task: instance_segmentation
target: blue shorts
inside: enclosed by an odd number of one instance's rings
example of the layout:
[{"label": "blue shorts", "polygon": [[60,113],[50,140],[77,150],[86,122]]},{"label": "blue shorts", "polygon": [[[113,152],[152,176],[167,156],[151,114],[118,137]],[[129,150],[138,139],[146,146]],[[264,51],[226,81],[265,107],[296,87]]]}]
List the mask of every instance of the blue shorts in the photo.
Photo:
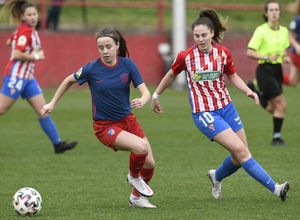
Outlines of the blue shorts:
[{"label": "blue shorts", "polygon": [[12,78],[10,77],[4,76],[4,80],[3,85],[1,91],[1,93],[10,97],[16,100],[17,100],[20,95],[21,95],[22,99],[27,99],[40,94],[42,93],[42,91],[36,80],[36,79],[27,80],[25,79]]},{"label": "blue shorts", "polygon": [[204,134],[211,140],[212,140],[214,136],[227,129],[230,128],[235,132],[236,132],[242,128],[243,128],[243,125],[235,107],[233,103],[231,102],[223,108],[219,109],[219,110],[196,113],[192,113],[194,121],[199,130]]}]

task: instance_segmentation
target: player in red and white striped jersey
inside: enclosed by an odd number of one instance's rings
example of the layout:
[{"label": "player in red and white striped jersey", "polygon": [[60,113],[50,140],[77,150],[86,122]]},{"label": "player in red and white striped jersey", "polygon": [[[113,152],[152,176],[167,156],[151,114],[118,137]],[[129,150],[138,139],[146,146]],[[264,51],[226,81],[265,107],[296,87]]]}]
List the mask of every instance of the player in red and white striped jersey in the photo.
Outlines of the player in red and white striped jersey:
[{"label": "player in red and white striped jersey", "polygon": [[215,199],[221,199],[221,181],[234,173],[241,167],[251,176],[285,202],[287,196],[287,192],[290,187],[288,181],[281,185],[275,183],[265,171],[253,158],[249,150],[245,133],[242,122],[225,86],[225,74],[231,84],[244,93],[255,100],[256,105],[260,104],[257,94],[250,89],[236,73],[230,52],[226,47],[217,45],[222,39],[224,30],[226,32],[227,20],[223,24],[217,14],[212,10],[201,10],[199,16],[192,24],[192,28],[194,39],[197,44],[185,51],[181,51],[172,65],[170,69],[160,83],[153,95],[152,102],[152,109],[157,113],[162,113],[162,109],[158,101],[159,97],[163,92],[174,80],[178,74],[185,70],[190,104],[194,121],[199,130],[211,140],[216,142],[229,151],[230,155],[226,157],[222,165],[216,170],[209,170],[208,175],[213,184],[212,193]]},{"label": "player in red and white striped jersey", "polygon": [[55,125],[50,116],[43,116],[40,112],[40,110],[45,103],[45,99],[41,89],[34,77],[34,71],[35,61],[45,59],[44,52],[41,48],[41,42],[38,33],[35,29],[38,21],[38,12],[35,4],[24,0],[13,0],[6,3],[1,13],[5,13],[9,7],[11,10],[12,23],[15,19],[20,24],[12,35],[7,41],[7,46],[11,47],[12,51],[10,60],[7,65],[4,72],[4,80],[0,95],[0,115],[2,115],[9,110],[20,96],[28,101],[38,115],[38,119],[41,126],[46,135],[48,136],[54,146],[55,153],[62,153],[66,150],[74,148],[79,143],[76,141],[70,143],[62,142]]}]

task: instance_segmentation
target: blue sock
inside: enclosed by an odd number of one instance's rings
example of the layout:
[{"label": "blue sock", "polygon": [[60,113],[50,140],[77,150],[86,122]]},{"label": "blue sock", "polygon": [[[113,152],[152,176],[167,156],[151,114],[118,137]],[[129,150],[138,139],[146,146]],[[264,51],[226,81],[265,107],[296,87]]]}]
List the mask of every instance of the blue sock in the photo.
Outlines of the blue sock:
[{"label": "blue sock", "polygon": [[48,116],[44,118],[40,118],[38,119],[41,127],[53,144],[59,144],[61,141],[56,127],[50,116],[48,114]]},{"label": "blue sock", "polygon": [[222,165],[216,170],[215,176],[218,181],[220,181],[225,178],[236,172],[240,167],[235,165],[232,161],[231,159],[231,155],[229,155],[229,156],[225,158]]},{"label": "blue sock", "polygon": [[245,171],[252,177],[257,181],[267,188],[272,192],[274,192],[275,188],[275,183],[271,178],[261,166],[262,165],[258,164],[252,157],[250,159],[245,162],[241,164]]}]

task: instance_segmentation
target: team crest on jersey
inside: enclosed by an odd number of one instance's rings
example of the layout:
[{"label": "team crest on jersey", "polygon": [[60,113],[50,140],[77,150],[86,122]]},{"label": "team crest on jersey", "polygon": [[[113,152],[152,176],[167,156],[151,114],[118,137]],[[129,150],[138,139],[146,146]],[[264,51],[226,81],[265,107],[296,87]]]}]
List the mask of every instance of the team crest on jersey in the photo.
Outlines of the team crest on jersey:
[{"label": "team crest on jersey", "polygon": [[216,57],[218,63],[222,62],[221,61],[221,57],[219,56]]},{"label": "team crest on jersey", "polygon": [[82,71],[82,66],[76,73],[76,77],[79,79],[81,75]]},{"label": "team crest on jersey", "polygon": [[215,131],[214,125],[211,123],[209,123],[208,126],[211,130]]},{"label": "team crest on jersey", "polygon": [[193,76],[193,78],[197,81],[201,81],[214,80],[218,78],[219,78],[220,75],[220,71],[197,71]]},{"label": "team crest on jersey", "polygon": [[16,89],[15,88],[11,88],[11,95],[13,95],[16,91]]},{"label": "team crest on jersey", "polygon": [[17,44],[19,46],[25,46],[27,39],[24,35],[23,35],[19,37]]},{"label": "team crest on jersey", "polygon": [[109,129],[107,133],[112,136],[115,134],[115,130],[112,128],[110,129]]},{"label": "team crest on jersey", "polygon": [[123,83],[127,83],[128,81],[128,74],[126,73],[122,74],[121,74],[120,78],[121,76],[121,80]]}]

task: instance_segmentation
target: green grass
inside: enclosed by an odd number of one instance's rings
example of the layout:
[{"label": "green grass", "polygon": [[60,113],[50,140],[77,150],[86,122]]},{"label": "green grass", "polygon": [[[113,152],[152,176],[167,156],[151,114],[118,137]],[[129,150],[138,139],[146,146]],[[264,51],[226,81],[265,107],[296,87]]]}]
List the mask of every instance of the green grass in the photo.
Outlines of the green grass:
[{"label": "green grass", "polygon": [[[90,93],[85,90],[70,90],[61,100],[51,115],[57,126],[62,139],[77,140],[81,143],[73,150],[60,155],[56,155],[50,142],[41,130],[35,114],[26,102],[19,100],[8,113],[0,117],[0,213],[1,219],[22,219],[14,211],[12,205],[12,197],[17,190],[26,186],[33,187],[41,193],[43,200],[43,207],[36,219],[123,219],[231,219],[298,219],[300,214],[299,169],[300,154],[299,141],[299,107],[298,97],[300,87],[285,87],[284,92],[288,106],[282,133],[283,137],[290,145],[286,147],[270,147],[272,132],[272,117],[265,112],[250,99],[233,87],[229,87],[230,93],[244,124],[253,157],[260,163],[275,181],[281,183],[287,180],[291,183],[290,196],[286,202],[282,202],[254,180],[242,169],[223,181],[223,198],[215,201],[211,194],[211,184],[206,175],[208,169],[217,168],[229,153],[215,143],[211,143],[196,127],[193,123],[187,98],[187,91],[176,91],[169,89],[159,98],[164,111],[162,115],[153,114],[149,103],[142,109],[133,111],[143,127],[152,146],[156,163],[155,174],[150,184],[155,193],[150,201],[158,206],[156,210],[136,209],[129,208],[128,201],[131,189],[126,182],[126,176],[128,172],[128,152],[114,152],[101,144],[93,134]],[[46,99],[50,100],[54,92],[53,90],[44,90]],[[138,93],[135,88],[132,92],[132,97],[137,97]],[[155,88],[149,87],[152,94]]]}]

